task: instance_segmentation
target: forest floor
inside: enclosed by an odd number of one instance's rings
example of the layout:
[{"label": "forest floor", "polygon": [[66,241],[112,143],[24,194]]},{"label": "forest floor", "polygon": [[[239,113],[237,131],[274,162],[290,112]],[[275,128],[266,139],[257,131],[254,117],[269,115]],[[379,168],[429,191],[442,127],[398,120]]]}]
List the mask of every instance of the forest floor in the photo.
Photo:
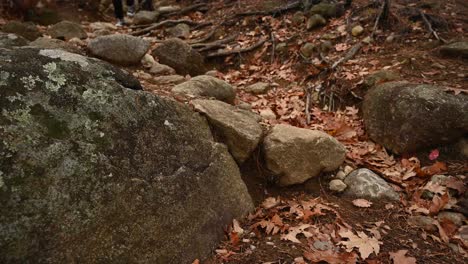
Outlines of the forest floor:
[{"label": "forest floor", "polygon": [[[369,168],[391,183],[402,194],[399,202],[354,200],[329,191],[328,184],[334,173],[328,173],[299,186],[280,188],[270,183],[268,174],[255,155],[240,169],[257,206],[256,211],[244,219],[238,219],[225,228],[226,238],[213,253],[210,259],[193,263],[435,263],[468,263],[468,227],[465,221],[460,229],[449,221],[439,221],[437,215],[440,211],[453,209],[464,194],[468,169],[466,162],[450,160],[443,147],[427,152],[393,156],[367,137],[360,114],[360,106],[366,91],[365,77],[382,69],[397,73],[399,80],[438,85],[455,94],[468,93],[468,64],[466,60],[442,57],[438,49],[443,42],[466,39],[468,26],[468,6],[465,0],[427,1],[393,0],[387,23],[374,25],[381,12],[380,1],[356,0],[349,9],[320,28],[307,30],[304,22],[295,25],[294,16],[300,8],[283,9],[296,1],[273,1],[248,0],[231,1],[206,1],[187,12],[172,14],[164,19],[194,21],[188,42],[205,39],[204,43],[217,44],[203,51],[211,68],[217,70],[217,76],[237,87],[237,104],[248,103],[257,114],[269,109],[275,114],[276,119],[263,119],[262,124],[266,127],[281,123],[324,131],[340,140],[347,148],[346,165],[355,168]],[[140,79],[145,90],[183,102],[188,100],[170,94],[171,85],[156,84],[147,78],[147,69],[140,66],[125,68]],[[76,9],[63,9],[86,27],[97,19],[113,21],[111,15],[97,17],[91,12],[85,10],[76,15]],[[245,91],[244,87],[257,82],[268,82],[274,87],[262,95],[254,95]],[[166,27],[162,26],[148,33],[139,34],[152,41],[154,46],[167,37]],[[427,186],[431,177],[437,174],[452,176],[450,185]],[[310,42],[320,48],[310,57],[301,56],[301,47]],[[418,215],[427,216],[432,222],[414,227],[408,221]],[[116,32],[133,34],[142,28],[130,27],[119,28]],[[431,200],[421,198],[422,191],[429,189],[437,193]],[[430,20],[439,40],[429,30],[421,12]],[[352,36],[351,31],[358,24],[365,30],[358,36]],[[219,50],[240,50],[226,57]],[[211,42],[233,37],[232,41],[219,44]],[[191,1],[181,1],[184,8],[192,5]],[[344,59],[348,53],[350,58],[333,67],[334,63]],[[357,53],[349,53],[359,45]],[[249,52],[242,50],[254,46]]]}]

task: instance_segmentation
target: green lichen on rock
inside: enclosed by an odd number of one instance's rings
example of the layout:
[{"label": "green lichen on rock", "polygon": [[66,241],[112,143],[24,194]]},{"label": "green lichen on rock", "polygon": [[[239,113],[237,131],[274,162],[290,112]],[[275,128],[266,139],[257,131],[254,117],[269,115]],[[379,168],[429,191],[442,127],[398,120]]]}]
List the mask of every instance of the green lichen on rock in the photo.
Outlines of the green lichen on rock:
[{"label": "green lichen on rock", "polygon": [[223,236],[222,226],[252,209],[251,199],[240,177],[238,167],[224,146],[214,142],[209,127],[203,118],[180,104],[143,92],[126,88],[141,88],[138,82],[130,75],[104,62],[59,50],[41,50],[30,48],[0,50],[0,73],[2,85],[0,89],[0,194],[0,263],[39,263],[94,262],[113,263],[118,262],[183,263],[206,256]]}]

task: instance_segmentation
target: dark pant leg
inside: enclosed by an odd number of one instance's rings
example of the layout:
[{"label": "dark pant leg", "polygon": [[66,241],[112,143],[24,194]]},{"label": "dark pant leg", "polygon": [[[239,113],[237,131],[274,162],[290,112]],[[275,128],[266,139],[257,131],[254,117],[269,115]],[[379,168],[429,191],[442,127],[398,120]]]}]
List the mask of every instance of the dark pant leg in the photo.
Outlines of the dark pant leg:
[{"label": "dark pant leg", "polygon": [[114,10],[116,18],[121,19],[123,19],[124,16],[123,11],[123,7],[122,0],[113,0]]},{"label": "dark pant leg", "polygon": [[134,6],[134,0],[128,0],[126,1],[127,7]]},{"label": "dark pant leg", "polygon": [[145,10],[152,11],[154,10],[153,4],[153,1],[151,0],[144,0],[143,7],[141,7]]}]

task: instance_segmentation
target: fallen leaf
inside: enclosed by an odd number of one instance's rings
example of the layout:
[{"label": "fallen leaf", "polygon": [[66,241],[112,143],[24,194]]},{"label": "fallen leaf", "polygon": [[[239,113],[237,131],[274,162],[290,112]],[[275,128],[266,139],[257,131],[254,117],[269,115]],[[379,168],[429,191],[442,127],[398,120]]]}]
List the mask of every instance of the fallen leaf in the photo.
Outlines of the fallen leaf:
[{"label": "fallen leaf", "polygon": [[235,232],[240,235],[242,235],[244,233],[244,229],[241,228],[238,221],[235,219],[233,219],[233,232]]},{"label": "fallen leaf", "polygon": [[307,251],[303,254],[306,259],[314,263],[318,263],[324,261],[330,264],[352,264],[357,262],[357,257],[356,253],[352,252],[334,252],[330,250],[326,250],[328,251],[315,251],[313,252]]},{"label": "fallen leaf", "polygon": [[355,248],[357,248],[360,254],[362,259],[364,260],[368,258],[370,254],[375,253],[375,255],[378,255],[380,251],[380,245],[383,243],[379,241],[376,238],[367,236],[364,232],[358,231],[356,236],[352,231],[346,229],[342,229],[339,233],[340,236],[349,240],[347,241],[340,241],[338,244],[346,246],[346,252],[351,252]]},{"label": "fallen leaf", "polygon": [[200,264],[200,263],[199,259],[197,259],[193,261],[192,264]]},{"label": "fallen leaf", "polygon": [[301,225],[296,227],[292,227],[288,229],[288,234],[284,235],[281,236],[281,240],[287,240],[291,241],[295,243],[301,243],[297,238],[296,236],[299,234],[303,234],[306,237],[310,237],[313,235],[305,230],[310,227],[312,226],[308,224],[303,224]]},{"label": "fallen leaf", "polygon": [[365,199],[356,199],[352,201],[353,205],[358,206],[356,207],[366,208],[371,207],[372,204],[373,203]]},{"label": "fallen leaf", "polygon": [[405,256],[408,251],[409,250],[400,250],[396,252],[390,252],[389,254],[394,264],[416,264],[416,259],[413,257],[411,257]]},{"label": "fallen leaf", "polygon": [[280,204],[280,199],[278,198],[272,197],[268,197],[270,198],[266,198],[264,202],[261,204],[263,208],[268,209],[270,209]]}]

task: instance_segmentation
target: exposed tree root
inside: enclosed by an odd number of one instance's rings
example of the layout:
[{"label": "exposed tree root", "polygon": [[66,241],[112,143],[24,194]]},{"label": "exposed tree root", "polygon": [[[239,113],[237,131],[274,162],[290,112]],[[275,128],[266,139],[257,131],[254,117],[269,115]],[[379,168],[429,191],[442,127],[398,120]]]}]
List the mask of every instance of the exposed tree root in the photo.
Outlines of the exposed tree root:
[{"label": "exposed tree root", "polygon": [[[146,33],[150,32],[155,29],[160,28],[164,26],[177,24],[182,23],[184,23],[192,26],[196,25],[200,25],[200,23],[190,20],[185,19],[182,19],[178,20],[167,20],[156,23],[154,23],[149,26],[145,28],[131,33],[131,35],[136,36],[142,35]],[[210,22],[205,22],[208,23]]]},{"label": "exposed tree root", "polygon": [[228,56],[234,54],[238,54],[248,52],[260,47],[261,46],[268,40],[266,39],[262,39],[253,45],[245,48],[239,48],[231,50],[224,50],[207,54],[205,57],[208,58],[219,57]]},{"label": "exposed tree root", "polygon": [[232,35],[223,39],[207,43],[200,43],[192,45],[192,48],[198,49],[199,52],[207,51],[212,49],[221,47],[225,44],[227,44],[235,40],[238,36],[238,34],[233,34],[235,35]]}]

